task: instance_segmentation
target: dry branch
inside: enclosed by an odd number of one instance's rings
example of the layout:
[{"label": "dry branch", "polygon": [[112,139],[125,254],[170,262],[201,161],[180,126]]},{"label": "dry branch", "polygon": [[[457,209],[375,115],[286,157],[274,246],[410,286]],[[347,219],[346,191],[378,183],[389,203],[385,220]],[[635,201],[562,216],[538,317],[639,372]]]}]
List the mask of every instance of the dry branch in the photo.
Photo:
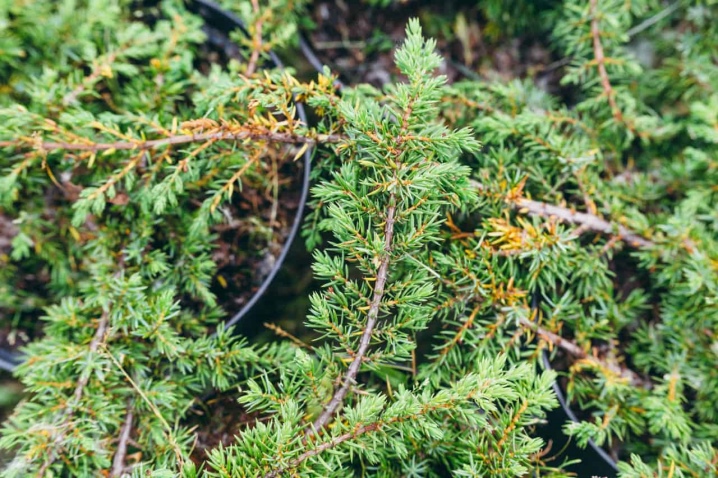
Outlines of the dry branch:
[{"label": "dry branch", "polygon": [[528,199],[522,198],[516,201],[514,205],[515,208],[533,215],[549,218],[555,218],[561,221],[583,226],[587,230],[608,235],[616,235],[625,242],[634,247],[650,247],[655,244],[650,241],[621,225],[615,224],[600,218],[596,215],[574,211],[566,208]]},{"label": "dry branch", "polygon": [[114,478],[122,476],[125,468],[125,462],[127,451],[127,447],[130,437],[134,420],[133,405],[130,401],[127,406],[125,419],[121,428],[116,452],[113,461],[112,472],[111,470],[110,478]]},{"label": "dry branch", "polygon": [[[524,198],[506,200],[514,209],[536,216],[556,219],[560,221],[578,225],[581,233],[589,231],[617,237],[632,246],[642,248],[652,247],[656,244],[624,226],[610,222],[592,214],[579,212],[563,207]],[[486,189],[477,181],[472,181],[472,185],[479,190]]]},{"label": "dry branch", "polygon": [[341,141],[343,137],[336,135],[309,135],[305,136],[292,133],[282,133],[254,127],[245,129],[231,128],[224,128],[217,131],[203,133],[178,135],[154,140],[121,141],[110,143],[96,143],[44,142],[31,138],[0,142],[0,147],[25,147],[43,151],[61,150],[98,152],[112,150],[149,150],[167,146],[178,145],[196,142],[219,141],[239,141],[247,139],[294,144],[304,144],[335,143]]},{"label": "dry branch", "polygon": [[633,385],[642,386],[645,382],[637,373],[626,367],[621,367],[615,363],[609,363],[585,352],[577,344],[558,335],[525,318],[520,318],[519,323],[522,327],[530,329],[548,343],[560,348],[577,359],[583,360],[599,367],[604,370],[610,370],[619,376],[627,380]]}]

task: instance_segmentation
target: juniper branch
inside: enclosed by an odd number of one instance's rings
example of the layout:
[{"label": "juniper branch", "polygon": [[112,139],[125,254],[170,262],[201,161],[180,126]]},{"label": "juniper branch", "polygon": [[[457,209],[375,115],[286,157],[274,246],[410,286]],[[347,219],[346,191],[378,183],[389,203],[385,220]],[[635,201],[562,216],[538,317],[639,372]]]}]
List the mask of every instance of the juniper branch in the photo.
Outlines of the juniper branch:
[{"label": "juniper branch", "polygon": [[292,133],[286,133],[276,132],[264,129],[249,128],[244,130],[236,131],[232,129],[205,133],[179,135],[153,140],[121,141],[110,143],[93,143],[47,142],[37,141],[32,138],[0,142],[0,148],[9,147],[30,147],[42,151],[62,150],[73,151],[85,151],[96,152],[112,150],[149,150],[167,146],[178,145],[197,142],[216,141],[239,141],[247,139],[272,141],[273,142],[295,144],[305,144],[336,143],[345,139],[338,135],[329,134],[303,135]]},{"label": "juniper branch", "polygon": [[122,366],[122,365],[107,347],[105,346],[105,351],[107,355],[120,372],[147,405],[160,422],[165,430],[165,435],[169,442],[172,448],[178,463],[181,467],[184,463],[183,456],[178,444],[175,439],[172,433],[172,429],[155,403],[151,401],[138,385]]},{"label": "juniper branch", "polygon": [[[471,400],[477,394],[477,390],[471,390],[464,396],[459,396],[439,405],[428,403],[424,403],[419,410],[414,413],[409,413],[392,417],[386,420],[380,420],[364,425],[359,426],[350,431],[335,437],[330,440],[323,443],[310,450],[306,451],[291,461],[286,465],[278,468],[265,474],[263,478],[275,478],[291,470],[296,468],[308,459],[318,455],[327,450],[332,449],[347,441],[355,439],[365,434],[373,432],[378,432],[387,427],[396,424],[416,419],[441,409],[448,410],[454,407],[459,403],[465,400]],[[486,386],[488,382],[484,382],[481,386]]]},{"label": "juniper branch", "polygon": [[330,420],[335,411],[340,407],[349,389],[354,383],[362,362],[370,344],[372,333],[376,324],[386,282],[388,276],[394,226],[396,206],[395,201],[395,194],[391,192],[384,228],[384,253],[381,258],[374,287],[372,300],[367,315],[367,322],[361,337],[359,347],[348,369],[341,387],[337,390],[329,403],[307,433],[310,435],[324,427]]},{"label": "juniper branch", "polygon": [[639,247],[643,248],[656,246],[653,242],[628,229],[624,226],[612,223],[592,214],[579,212],[562,207],[542,202],[522,198],[515,201],[514,207],[520,211],[525,211],[533,215],[549,218],[555,218],[561,221],[583,226],[588,230],[608,235],[616,235],[625,242],[634,247]]},{"label": "juniper branch", "polygon": [[121,476],[125,468],[125,462],[127,450],[127,445],[130,438],[134,420],[133,405],[130,400],[127,406],[125,419],[121,429],[116,452],[113,460],[113,464],[110,476],[112,478]]},{"label": "juniper branch", "polygon": [[[578,225],[584,231],[591,231],[611,236],[617,236],[631,246],[643,248],[654,247],[655,243],[630,230],[624,226],[610,222],[592,214],[579,212],[563,207],[524,198],[506,199],[511,206],[521,212],[526,212],[532,215],[548,218],[554,218],[560,221]],[[477,181],[472,181],[472,185],[479,190],[486,189]]]},{"label": "juniper branch", "polygon": [[262,39],[263,19],[261,15],[258,0],[251,0],[252,7],[254,12],[258,17],[257,21],[253,24],[254,29],[254,33],[252,41],[252,52],[246,71],[246,76],[251,76],[255,72],[260,53],[262,46]]},{"label": "juniper branch", "polygon": [[612,364],[604,361],[597,357],[586,353],[583,349],[573,342],[554,333],[523,317],[519,319],[519,324],[523,327],[531,330],[545,340],[553,345],[558,347],[576,358],[589,362],[603,369],[612,370],[620,376],[628,380],[634,385],[639,385],[645,382],[637,373],[627,367],[620,367],[616,364]]},{"label": "juniper branch", "polygon": [[348,432],[303,453],[293,460],[286,466],[275,470],[265,474],[263,478],[274,478],[282,474],[291,469],[295,468],[308,459],[349,440],[354,439],[366,433],[378,430],[381,422],[376,422],[371,424],[360,427],[352,432]]},{"label": "juniper branch", "polygon": [[[83,392],[89,381],[90,377],[91,368],[88,366],[80,377],[73,393],[73,401],[68,403],[63,413],[64,419],[60,427],[60,431],[53,441],[49,452],[45,460],[37,473],[37,477],[44,477],[48,469],[57,458],[57,453],[64,440],[75,410],[75,406],[79,403],[82,398]],[[97,325],[96,333],[91,341],[89,347],[89,354],[95,354],[104,339],[109,321],[109,314],[104,310]]]},{"label": "juniper branch", "polygon": [[615,100],[615,92],[611,84],[605,65],[606,62],[603,47],[600,39],[599,14],[597,7],[597,0],[590,0],[589,4],[591,20],[591,33],[595,60],[601,82],[602,87],[606,95],[614,117],[619,122],[623,122],[623,116]]}]

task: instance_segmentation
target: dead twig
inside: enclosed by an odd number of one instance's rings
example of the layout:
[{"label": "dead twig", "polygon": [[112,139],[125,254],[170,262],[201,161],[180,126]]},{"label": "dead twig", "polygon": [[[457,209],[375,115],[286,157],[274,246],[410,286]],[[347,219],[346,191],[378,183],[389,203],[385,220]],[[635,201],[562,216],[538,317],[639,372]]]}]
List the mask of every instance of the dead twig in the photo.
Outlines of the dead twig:
[{"label": "dead twig", "polygon": [[228,128],[206,133],[178,135],[154,140],[146,140],[120,141],[112,143],[92,143],[48,142],[38,141],[34,138],[24,138],[11,141],[0,141],[0,148],[9,147],[27,147],[43,151],[57,150],[98,152],[112,150],[148,150],[155,149],[165,146],[178,145],[195,142],[220,141],[239,141],[247,139],[260,140],[284,143],[303,144],[336,143],[346,139],[338,135],[315,134],[305,136],[293,133],[280,133],[254,127],[245,129]]},{"label": "dead twig", "polygon": [[548,342],[555,346],[560,348],[574,357],[581,359],[589,359],[594,357],[588,355],[584,350],[570,340],[565,339],[558,335],[548,330],[525,318],[520,318],[519,323],[524,327],[528,328]]},{"label": "dead twig", "polygon": [[277,336],[289,339],[292,342],[299,347],[308,349],[313,351],[313,346],[304,342],[292,334],[275,324],[264,322],[263,326],[275,333]]},{"label": "dead twig", "polygon": [[522,327],[530,329],[537,335],[547,342],[563,350],[574,357],[592,364],[603,370],[610,370],[622,378],[626,379],[633,385],[642,386],[645,382],[637,373],[626,367],[620,367],[615,363],[609,363],[587,353],[575,343],[556,334],[525,318],[520,318],[519,323]]},{"label": "dead twig", "polygon": [[[563,207],[524,198],[506,200],[512,207],[520,212],[547,218],[553,218],[560,221],[577,225],[580,227],[573,233],[577,236],[585,232],[591,231],[611,236],[615,236],[634,247],[646,248],[655,246],[655,243],[632,231],[624,226],[610,222],[592,214],[579,212]],[[486,189],[477,181],[471,181],[472,185],[479,190]]]},{"label": "dead twig", "polygon": [[522,198],[515,201],[514,207],[521,212],[525,211],[530,214],[548,218],[555,218],[563,222],[567,222],[583,226],[588,230],[608,235],[617,235],[625,242],[634,247],[651,247],[655,245],[653,242],[633,232],[624,226],[612,223],[592,214],[573,211],[567,208],[527,199]]}]

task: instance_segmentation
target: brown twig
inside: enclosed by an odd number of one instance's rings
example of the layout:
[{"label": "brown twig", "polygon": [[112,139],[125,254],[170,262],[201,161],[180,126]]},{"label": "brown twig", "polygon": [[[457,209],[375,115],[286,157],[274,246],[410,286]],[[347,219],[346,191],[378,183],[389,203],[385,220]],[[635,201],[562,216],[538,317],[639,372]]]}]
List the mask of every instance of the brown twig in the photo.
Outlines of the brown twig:
[{"label": "brown twig", "polygon": [[525,211],[530,214],[548,218],[555,218],[563,222],[567,222],[583,226],[588,230],[608,235],[617,235],[625,242],[634,247],[650,247],[655,245],[653,242],[643,237],[623,226],[609,222],[594,215],[570,210],[570,209],[537,201],[522,198],[515,201],[514,207],[520,211]]},{"label": "brown twig", "polygon": [[[590,231],[617,237],[634,247],[652,247],[656,244],[624,226],[612,223],[592,214],[579,212],[563,207],[524,198],[518,198],[507,201],[512,207],[520,212],[525,212],[537,216],[548,218],[554,218],[562,222],[566,222],[578,225],[581,233]],[[486,189],[477,181],[471,181],[472,185],[480,190]]]},{"label": "brown twig", "polygon": [[595,61],[598,71],[602,87],[606,95],[614,117],[619,122],[623,122],[623,116],[615,100],[615,92],[611,84],[605,65],[606,61],[603,48],[600,37],[601,33],[600,31],[597,4],[597,0],[590,0],[589,4],[591,20],[591,34],[593,42],[593,46]]},{"label": "brown twig", "polygon": [[111,150],[147,150],[159,148],[164,146],[177,145],[195,142],[218,141],[239,141],[247,139],[270,141],[284,143],[303,144],[336,143],[342,141],[344,137],[337,135],[324,135],[320,134],[306,136],[290,133],[281,133],[263,129],[252,128],[238,131],[234,129],[226,129],[206,133],[178,135],[160,139],[145,141],[120,141],[112,143],[79,143],[57,142],[38,142],[30,138],[11,141],[0,141],[0,147],[18,147],[25,146],[45,151],[58,150],[97,152]]},{"label": "brown twig", "polygon": [[466,333],[473,327],[475,319],[479,311],[481,310],[480,305],[476,305],[473,309],[469,316],[467,317],[466,321],[462,324],[457,332],[453,337],[451,341],[439,351],[439,357],[445,357],[456,345],[460,344],[463,337],[465,333]]},{"label": "brown twig", "polygon": [[263,325],[268,329],[274,332],[277,336],[289,339],[292,342],[296,345],[302,348],[306,348],[313,351],[313,346],[304,342],[292,334],[275,324],[265,322]]},{"label": "brown twig", "polygon": [[258,18],[254,25],[254,33],[252,43],[252,52],[245,72],[246,76],[250,76],[255,72],[260,53],[262,46],[262,39],[263,19],[261,15],[258,0],[250,0],[255,14]]},{"label": "brown twig", "polygon": [[[57,458],[57,451],[65,437],[75,410],[75,406],[80,402],[85,388],[89,381],[92,368],[88,366],[84,370],[79,379],[75,388],[72,401],[68,401],[63,413],[63,422],[60,427],[60,431],[51,444],[51,448],[43,464],[38,471],[37,477],[45,477],[48,469]],[[109,321],[109,315],[105,310],[101,316],[94,336],[89,345],[89,354],[95,354],[104,339]]]},{"label": "brown twig", "polygon": [[523,326],[529,328],[548,342],[560,348],[574,357],[581,359],[589,359],[593,358],[577,345],[571,341],[563,338],[557,334],[554,333],[525,318],[520,318],[519,323]]},{"label": "brown twig", "polygon": [[[243,166],[236,171],[229,180],[228,179],[215,194],[210,207],[210,211],[214,212],[221,202],[224,194],[233,190],[235,182],[240,180],[249,168],[257,162],[261,158],[264,151],[263,149],[257,149],[250,157]],[[270,224],[274,224],[271,221]]]},{"label": "brown twig", "polygon": [[322,428],[331,420],[334,412],[338,409],[351,386],[355,383],[355,379],[371,341],[371,336],[377,321],[380,307],[384,292],[384,288],[388,277],[393,235],[396,208],[395,201],[395,194],[391,193],[384,226],[384,252],[381,258],[374,287],[372,299],[367,315],[367,321],[361,337],[359,347],[348,369],[341,387],[335,393],[328,405],[307,431],[308,436]]},{"label": "brown twig", "polygon": [[523,401],[512,417],[508,425],[503,431],[502,435],[500,439],[493,448],[492,451],[495,454],[499,454],[504,444],[511,434],[515,429],[519,423],[519,421],[526,412],[529,406],[529,399],[525,397]]},{"label": "brown twig", "polygon": [[128,442],[130,438],[134,419],[133,406],[132,402],[128,402],[125,418],[120,433],[117,449],[114,458],[110,478],[120,477],[123,473],[125,468],[125,462]]},{"label": "brown twig", "polygon": [[616,364],[607,363],[597,357],[586,353],[583,349],[573,342],[558,335],[525,318],[520,318],[519,323],[521,326],[529,329],[546,341],[555,346],[560,348],[577,359],[583,360],[595,365],[604,370],[610,370],[619,376],[627,380],[633,385],[645,385],[645,382],[637,373],[626,367],[620,367]]}]

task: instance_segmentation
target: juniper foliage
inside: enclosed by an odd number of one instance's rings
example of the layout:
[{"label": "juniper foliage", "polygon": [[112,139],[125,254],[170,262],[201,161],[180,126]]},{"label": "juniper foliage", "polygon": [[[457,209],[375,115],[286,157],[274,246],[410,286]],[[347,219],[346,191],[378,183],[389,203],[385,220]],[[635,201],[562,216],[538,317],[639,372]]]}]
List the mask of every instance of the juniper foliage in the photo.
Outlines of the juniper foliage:
[{"label": "juniper foliage", "polygon": [[505,356],[476,356],[458,369],[434,368],[428,379],[418,379],[420,371],[411,367],[415,363],[417,336],[436,317],[439,303],[428,262],[429,247],[440,241],[440,228],[448,212],[466,209],[475,201],[475,191],[468,181],[469,169],[456,162],[461,152],[475,152],[478,145],[467,129],[450,130],[436,120],[444,79],[430,75],[441,59],[433,52],[435,43],[423,39],[417,21],[408,23],[406,44],[396,52],[396,64],[409,81],[393,86],[382,94],[371,88],[345,91],[341,98],[319,98],[309,102],[341,121],[345,139],[334,148],[341,164],[331,172],[331,179],[314,187],[314,195],[322,205],[319,229],[331,232],[332,239],[327,249],[315,254],[314,272],[326,287],[313,297],[308,325],[318,331],[323,342],[310,353],[297,350],[296,369],[259,381],[248,381],[248,391],[239,399],[251,409],[273,418],[239,437],[235,445],[212,453],[209,476],[242,476],[259,472],[267,477],[295,473],[305,476],[344,476],[356,469],[379,476],[414,474],[437,476],[450,469],[461,476],[511,476],[529,471],[533,455],[541,450],[541,440],[529,437],[525,429],[555,403],[550,390],[552,373],[537,375],[534,368],[525,364],[507,365]]},{"label": "juniper foliage", "polygon": [[[505,84],[468,82],[454,84],[445,97],[443,115],[453,125],[474,127],[487,152],[473,174],[481,191],[480,226],[465,232],[457,229],[439,259],[438,276],[453,275],[449,303],[469,284],[476,284],[468,309],[472,313],[456,324],[466,348],[510,349],[518,339],[516,324],[539,339],[537,352],[524,351],[524,358],[539,359],[538,350],[546,346],[568,379],[566,390],[573,407],[590,414],[583,422],[566,424],[565,430],[584,447],[590,439],[614,452],[620,463],[621,476],[660,476],[679,472],[684,476],[708,476],[715,473],[715,406],[711,397],[716,395],[715,302],[716,258],[714,136],[705,126],[716,122],[710,106],[715,100],[716,59],[715,54],[714,6],[655,2],[564,2],[560,8],[542,13],[552,20],[556,48],[570,62],[562,81],[581,90],[573,102],[547,94],[531,82],[516,80]],[[448,365],[462,361],[462,351],[452,353],[453,334],[436,349]],[[491,307],[509,294],[515,304],[498,319]],[[526,312],[537,302],[535,315]]]},{"label": "juniper foliage", "polygon": [[[129,453],[146,467],[181,468],[187,461],[196,436],[179,421],[195,400],[209,388],[225,389],[236,386],[238,377],[260,363],[274,367],[286,352],[265,355],[222,328],[224,314],[211,287],[218,277],[213,245],[219,236],[213,225],[230,222],[230,230],[251,228],[256,249],[237,253],[258,254],[269,247],[281,228],[259,218],[240,226],[232,201],[234,191],[248,186],[279,195],[278,178],[271,172],[297,155],[293,147],[257,141],[243,145],[216,141],[220,136],[265,135],[278,120],[267,103],[250,106],[263,93],[238,87],[225,104],[214,101],[213,107],[226,113],[207,118],[206,93],[226,72],[197,70],[206,39],[200,18],[188,12],[183,2],[165,2],[154,8],[113,1],[37,2],[27,8],[23,3],[4,2],[5,42],[22,46],[11,50],[16,56],[3,56],[2,161],[0,188],[0,218],[13,242],[3,246],[0,290],[2,319],[30,328],[41,319],[42,337],[22,350],[28,359],[17,370],[29,394],[5,424],[0,445],[15,454],[3,476],[95,476],[103,470],[117,477],[124,473]],[[175,138],[193,138],[205,134],[206,141],[188,146]],[[51,19],[49,29],[40,28],[33,15]],[[235,61],[227,66],[237,76],[240,65]]]},{"label": "juniper foliage", "polygon": [[[248,61],[203,65],[201,21],[177,1],[147,10],[118,1],[33,2],[34,12],[56,20],[47,31],[38,31],[31,9],[5,4],[0,70],[5,86],[0,97],[0,228],[13,242],[0,245],[0,311],[22,325],[42,317],[44,337],[25,348],[29,360],[18,370],[30,394],[5,425],[0,445],[17,453],[4,476],[284,476],[529,476],[565,476],[562,464],[546,465],[544,443],[533,429],[557,403],[551,389],[557,372],[540,370],[544,351],[560,374],[571,404],[587,418],[564,427],[584,447],[591,439],[616,455],[622,477],[716,475],[716,338],[718,334],[716,176],[718,110],[715,7],[713,3],[589,0],[537,3],[509,24],[494,1],[479,5],[496,29],[508,35],[540,14],[551,26],[553,47],[565,64],[563,96],[550,94],[529,80],[447,82],[435,73],[442,60],[414,20],[394,58],[403,80],[379,90],[363,84],[337,92],[328,68],[312,82],[300,82],[289,72],[257,71],[270,48],[287,43],[301,14],[278,15],[287,2],[240,2],[232,7],[249,21]],[[306,323],[317,337],[310,345],[299,339],[252,346],[221,329],[222,311],[210,285],[220,276],[213,252],[217,228],[232,225],[232,200],[248,186],[278,193],[271,169],[301,155],[309,146],[317,146],[313,212],[305,229],[322,289],[313,295]],[[195,437],[180,421],[196,395],[210,387],[237,390],[238,401],[256,419],[229,445],[216,448],[199,467],[188,459]],[[321,118],[315,127],[300,122],[294,100],[304,101]],[[272,237],[272,223],[258,225],[254,237]],[[49,40],[77,29],[64,47]]]}]

